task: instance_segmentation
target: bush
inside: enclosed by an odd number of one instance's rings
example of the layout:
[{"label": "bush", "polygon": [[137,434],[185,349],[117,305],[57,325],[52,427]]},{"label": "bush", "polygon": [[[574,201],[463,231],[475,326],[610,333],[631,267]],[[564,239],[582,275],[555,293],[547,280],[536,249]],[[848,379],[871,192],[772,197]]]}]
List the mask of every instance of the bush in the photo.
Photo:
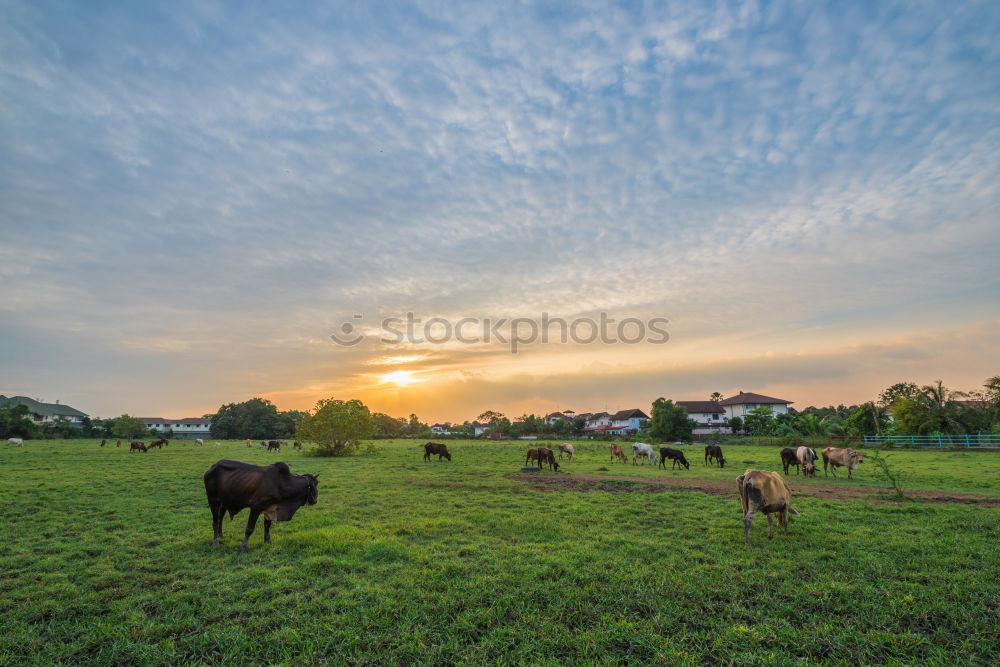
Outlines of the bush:
[{"label": "bush", "polygon": [[371,438],[376,430],[376,424],[369,409],[359,400],[342,401],[330,398],[318,401],[314,412],[303,417],[297,428],[296,438],[313,442],[319,446],[310,453],[317,456],[346,456],[356,453],[362,440]]}]

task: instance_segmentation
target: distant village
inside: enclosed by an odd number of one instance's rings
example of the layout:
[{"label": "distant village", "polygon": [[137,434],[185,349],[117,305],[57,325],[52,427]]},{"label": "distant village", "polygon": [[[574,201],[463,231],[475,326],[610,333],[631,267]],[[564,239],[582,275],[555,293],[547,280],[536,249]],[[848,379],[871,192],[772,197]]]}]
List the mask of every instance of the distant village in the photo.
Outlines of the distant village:
[{"label": "distant village", "polygon": [[[614,412],[578,413],[572,410],[550,413],[541,418],[541,423],[550,428],[538,429],[557,434],[579,433],[584,436],[628,436],[643,430],[651,416],[639,407]],[[753,410],[763,407],[769,408],[775,415],[786,413],[791,401],[750,392],[742,392],[728,399],[696,401],[674,401],[676,405],[684,408],[695,423],[694,434],[701,435],[729,430],[729,420],[735,417],[743,417]],[[58,401],[50,403],[23,396],[0,397],[0,407],[25,406],[32,421],[39,426],[58,424],[82,427],[89,418],[88,414]],[[169,434],[174,438],[209,438],[212,420],[209,416],[170,419],[161,417],[138,417],[151,431],[160,434]],[[436,423],[430,426],[431,433],[438,435],[463,435],[477,437],[485,435],[499,439],[504,436],[495,428],[497,424],[477,419],[460,424]],[[526,433],[522,428],[514,430],[522,437],[531,438],[539,433]]]}]

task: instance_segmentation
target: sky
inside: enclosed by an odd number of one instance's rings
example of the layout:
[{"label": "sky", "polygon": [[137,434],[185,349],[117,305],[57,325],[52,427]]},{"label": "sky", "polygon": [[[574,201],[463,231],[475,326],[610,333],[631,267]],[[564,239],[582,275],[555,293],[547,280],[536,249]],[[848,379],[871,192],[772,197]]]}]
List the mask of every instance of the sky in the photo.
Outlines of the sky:
[{"label": "sky", "polygon": [[[213,3],[33,2],[0,4],[0,394],[59,400],[95,416],[200,416],[228,403],[262,395],[283,409],[310,409],[319,398],[359,398],[374,410],[432,421],[469,421],[488,408],[508,414],[647,408],[658,397],[706,400],[711,392],[753,391],[795,402],[792,407],[864,402],[899,380],[976,390],[1000,369],[1000,4],[993,2],[827,2]],[[532,342],[512,348],[468,326],[461,342],[442,333],[463,318],[521,319],[524,332],[543,317],[598,320],[602,315],[636,328],[658,318],[668,335],[638,342]],[[407,316],[438,323],[401,343],[386,335],[382,320]]]}]

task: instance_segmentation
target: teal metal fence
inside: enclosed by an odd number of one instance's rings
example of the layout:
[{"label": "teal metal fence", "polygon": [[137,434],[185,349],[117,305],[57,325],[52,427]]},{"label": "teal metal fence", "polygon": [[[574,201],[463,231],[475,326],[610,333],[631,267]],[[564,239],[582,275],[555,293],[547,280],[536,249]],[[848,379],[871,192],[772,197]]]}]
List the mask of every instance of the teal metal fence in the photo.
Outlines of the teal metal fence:
[{"label": "teal metal fence", "polygon": [[872,445],[907,446],[919,448],[951,448],[956,447],[972,449],[985,449],[1000,448],[1000,434],[966,434],[962,435],[928,435],[864,436],[865,445]]}]

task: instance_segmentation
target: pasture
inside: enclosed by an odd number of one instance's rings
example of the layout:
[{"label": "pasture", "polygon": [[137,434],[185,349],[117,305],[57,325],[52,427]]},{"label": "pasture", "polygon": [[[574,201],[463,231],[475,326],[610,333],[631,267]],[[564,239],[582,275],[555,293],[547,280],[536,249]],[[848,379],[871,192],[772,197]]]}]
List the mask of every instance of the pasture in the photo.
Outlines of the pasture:
[{"label": "pasture", "polygon": [[[692,470],[674,471],[609,463],[607,443],[576,443],[577,459],[556,473],[519,474],[526,449],[540,443],[447,441],[454,461],[423,462],[422,441],[378,441],[379,454],[335,459],[314,458],[288,448],[278,455],[230,441],[219,448],[179,440],[146,454],[78,441],[34,441],[0,450],[5,531],[0,547],[0,663],[216,663],[357,664],[527,663],[668,664],[825,662],[829,663],[1000,663],[1000,452],[890,451],[889,456],[912,500],[892,503],[867,461],[853,479],[788,476],[796,510],[789,534],[767,541],[765,517],[755,520],[752,547],[745,549],[735,477],[749,467],[781,471],[777,448],[725,447],[726,469],[703,467],[701,446],[683,447]],[[319,473],[319,504],[301,508],[291,523],[275,523],[271,545],[263,545],[260,523],[245,555],[237,553],[248,511],[226,520],[222,548],[214,550],[202,474],[221,457],[261,464],[284,460],[295,473]]]}]

